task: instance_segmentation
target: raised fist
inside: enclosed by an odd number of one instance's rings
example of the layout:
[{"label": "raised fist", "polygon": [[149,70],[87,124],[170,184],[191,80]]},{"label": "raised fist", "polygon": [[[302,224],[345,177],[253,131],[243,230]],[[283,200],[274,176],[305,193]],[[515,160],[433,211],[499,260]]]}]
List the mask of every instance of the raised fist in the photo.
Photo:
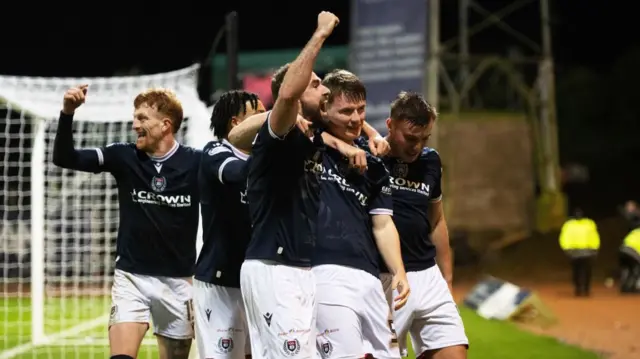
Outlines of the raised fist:
[{"label": "raised fist", "polygon": [[339,24],[339,20],[337,16],[330,12],[322,11],[318,16],[317,33],[326,38],[332,33],[335,27]]},{"label": "raised fist", "polygon": [[85,101],[86,96],[88,88],[88,85],[82,85],[80,86],[71,88],[65,92],[63,100],[63,107],[62,112],[65,114],[70,115],[74,114],[75,110],[82,105]]}]

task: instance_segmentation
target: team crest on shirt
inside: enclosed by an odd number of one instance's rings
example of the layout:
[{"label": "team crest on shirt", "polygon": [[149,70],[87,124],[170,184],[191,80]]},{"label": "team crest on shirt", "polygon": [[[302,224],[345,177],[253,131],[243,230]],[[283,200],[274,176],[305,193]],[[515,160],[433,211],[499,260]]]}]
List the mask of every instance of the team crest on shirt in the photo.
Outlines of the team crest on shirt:
[{"label": "team crest on shirt", "polygon": [[400,178],[404,178],[407,176],[408,172],[408,164],[404,163],[396,163],[393,168],[393,173],[394,177]]},{"label": "team crest on shirt", "polygon": [[156,192],[161,192],[165,190],[167,183],[166,178],[162,176],[154,176],[152,179],[151,184],[151,188]]},{"label": "team crest on shirt", "polygon": [[301,349],[299,341],[297,339],[293,339],[291,340],[285,340],[283,346],[283,352],[287,355],[289,356],[293,356],[299,353]]},{"label": "team crest on shirt", "polygon": [[218,341],[218,347],[220,351],[224,353],[228,353],[232,351],[233,350],[234,344],[232,338],[224,338],[220,337]]},{"label": "team crest on shirt", "polygon": [[321,353],[323,358],[329,358],[333,350],[333,347],[331,343],[330,342],[326,342],[321,345],[322,353]]}]

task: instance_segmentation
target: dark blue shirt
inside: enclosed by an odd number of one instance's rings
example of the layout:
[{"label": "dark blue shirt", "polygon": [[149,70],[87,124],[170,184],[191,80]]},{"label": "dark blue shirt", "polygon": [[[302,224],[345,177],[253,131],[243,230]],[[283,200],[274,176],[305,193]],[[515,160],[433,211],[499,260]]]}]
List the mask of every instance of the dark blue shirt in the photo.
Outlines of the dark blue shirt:
[{"label": "dark blue shirt", "polygon": [[115,177],[117,183],[119,204],[119,226],[116,247],[116,268],[133,273],[156,276],[179,277],[192,277],[196,258],[196,239],[199,221],[199,195],[197,189],[197,174],[202,152],[176,143],[174,148],[161,158],[152,158],[145,153],[137,149],[134,143],[115,143],[99,149],[74,149],[72,134],[72,116],[61,115],[54,145],[53,162],[60,167],[94,173],[109,172]]},{"label": "dark blue shirt", "polygon": [[313,142],[296,127],[284,136],[280,138],[271,131],[268,119],[260,130],[254,142],[251,156],[249,160],[247,195],[252,223],[252,237],[246,255],[246,259],[270,260],[293,266],[310,266],[310,258],[316,239],[316,224],[319,202],[318,178],[315,172],[316,162],[321,160],[323,147],[320,136],[316,136]]},{"label": "dark blue shirt", "polygon": [[442,168],[440,156],[434,149],[424,148],[417,160],[411,163],[406,163],[396,158],[386,157],[384,161],[391,174],[391,184],[393,196],[394,214],[394,221],[400,237],[402,255],[406,271],[420,271],[435,265],[436,249],[431,239],[432,226],[429,222],[429,205],[442,199],[441,182]]},{"label": "dark blue shirt", "polygon": [[364,175],[354,170],[349,168],[347,159],[337,151],[327,147],[320,170],[321,208],[318,219],[318,239],[312,262],[313,266],[327,264],[347,266],[365,271],[377,277],[379,274],[378,249],[373,235],[371,215],[393,215],[393,202],[391,194],[389,174],[380,159],[367,154],[368,168]]},{"label": "dark blue shirt", "polygon": [[196,266],[195,279],[217,285],[236,288],[240,288],[240,270],[251,235],[251,225],[246,197],[247,165],[246,161],[248,156],[234,147],[227,140],[210,142],[204,147],[202,160],[200,165],[199,180],[201,210],[203,221],[203,246]]}]

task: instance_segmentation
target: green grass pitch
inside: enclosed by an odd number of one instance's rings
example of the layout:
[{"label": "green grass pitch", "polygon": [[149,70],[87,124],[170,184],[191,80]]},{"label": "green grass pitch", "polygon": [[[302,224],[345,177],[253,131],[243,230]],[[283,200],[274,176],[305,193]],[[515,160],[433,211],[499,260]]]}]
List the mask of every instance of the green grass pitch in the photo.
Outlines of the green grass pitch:
[{"label": "green grass pitch", "polygon": [[[46,334],[54,338],[54,343],[69,343],[64,345],[49,345],[36,348],[30,347],[31,320],[30,298],[0,298],[0,359],[16,358],[21,359],[72,359],[107,358],[109,353],[106,343],[106,316],[109,312],[109,297],[86,297],[84,298],[47,298],[45,306]],[[597,355],[559,342],[552,338],[537,336],[520,330],[510,323],[484,320],[465,308],[460,309],[471,344],[468,358],[473,359],[513,359],[555,358],[570,359],[596,359]],[[155,345],[143,345],[139,358],[157,358]],[[153,344],[153,338],[150,334],[146,341]],[[60,333],[68,335],[60,339]],[[93,323],[93,327],[88,327],[87,323]],[[412,352],[410,358],[414,358]]]}]

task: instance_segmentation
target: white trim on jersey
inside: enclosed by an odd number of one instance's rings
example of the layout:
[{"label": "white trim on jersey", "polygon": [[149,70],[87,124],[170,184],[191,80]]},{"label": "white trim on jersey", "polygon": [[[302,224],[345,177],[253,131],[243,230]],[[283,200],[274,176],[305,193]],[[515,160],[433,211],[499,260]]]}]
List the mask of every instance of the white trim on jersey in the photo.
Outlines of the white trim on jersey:
[{"label": "white trim on jersey", "polygon": [[223,139],[222,142],[222,143],[231,148],[235,156],[242,160],[246,160],[245,161],[248,159],[249,155],[244,153],[231,144],[227,139]]},{"label": "white trim on jersey", "polygon": [[104,165],[104,156],[102,150],[99,148],[95,148],[97,154],[99,166],[100,166]]},{"label": "white trim on jersey", "polygon": [[286,137],[296,125],[295,123],[286,133],[281,136],[279,136],[273,131],[271,126],[270,123],[270,119],[271,111],[268,112],[267,119],[268,129],[269,133],[272,138],[280,140],[284,140]]},{"label": "white trim on jersey", "polygon": [[173,146],[165,155],[161,156],[154,156],[147,154],[149,158],[156,162],[163,162],[167,160],[174,154],[177,152],[179,145],[177,141],[175,141]]},{"label": "white trim on jersey", "polygon": [[218,172],[218,178],[220,182],[220,183],[224,184],[223,177],[223,171],[225,166],[229,163],[233,161],[237,161],[240,159],[233,157],[227,157],[220,166]]},{"label": "white trim on jersey", "polygon": [[437,203],[441,201],[443,196],[442,197],[442,193],[439,197],[435,198],[429,200],[430,203]]},{"label": "white trim on jersey", "polygon": [[393,214],[393,210],[388,209],[384,208],[374,208],[376,209],[371,209],[369,212],[370,215],[388,215],[392,216]]}]

